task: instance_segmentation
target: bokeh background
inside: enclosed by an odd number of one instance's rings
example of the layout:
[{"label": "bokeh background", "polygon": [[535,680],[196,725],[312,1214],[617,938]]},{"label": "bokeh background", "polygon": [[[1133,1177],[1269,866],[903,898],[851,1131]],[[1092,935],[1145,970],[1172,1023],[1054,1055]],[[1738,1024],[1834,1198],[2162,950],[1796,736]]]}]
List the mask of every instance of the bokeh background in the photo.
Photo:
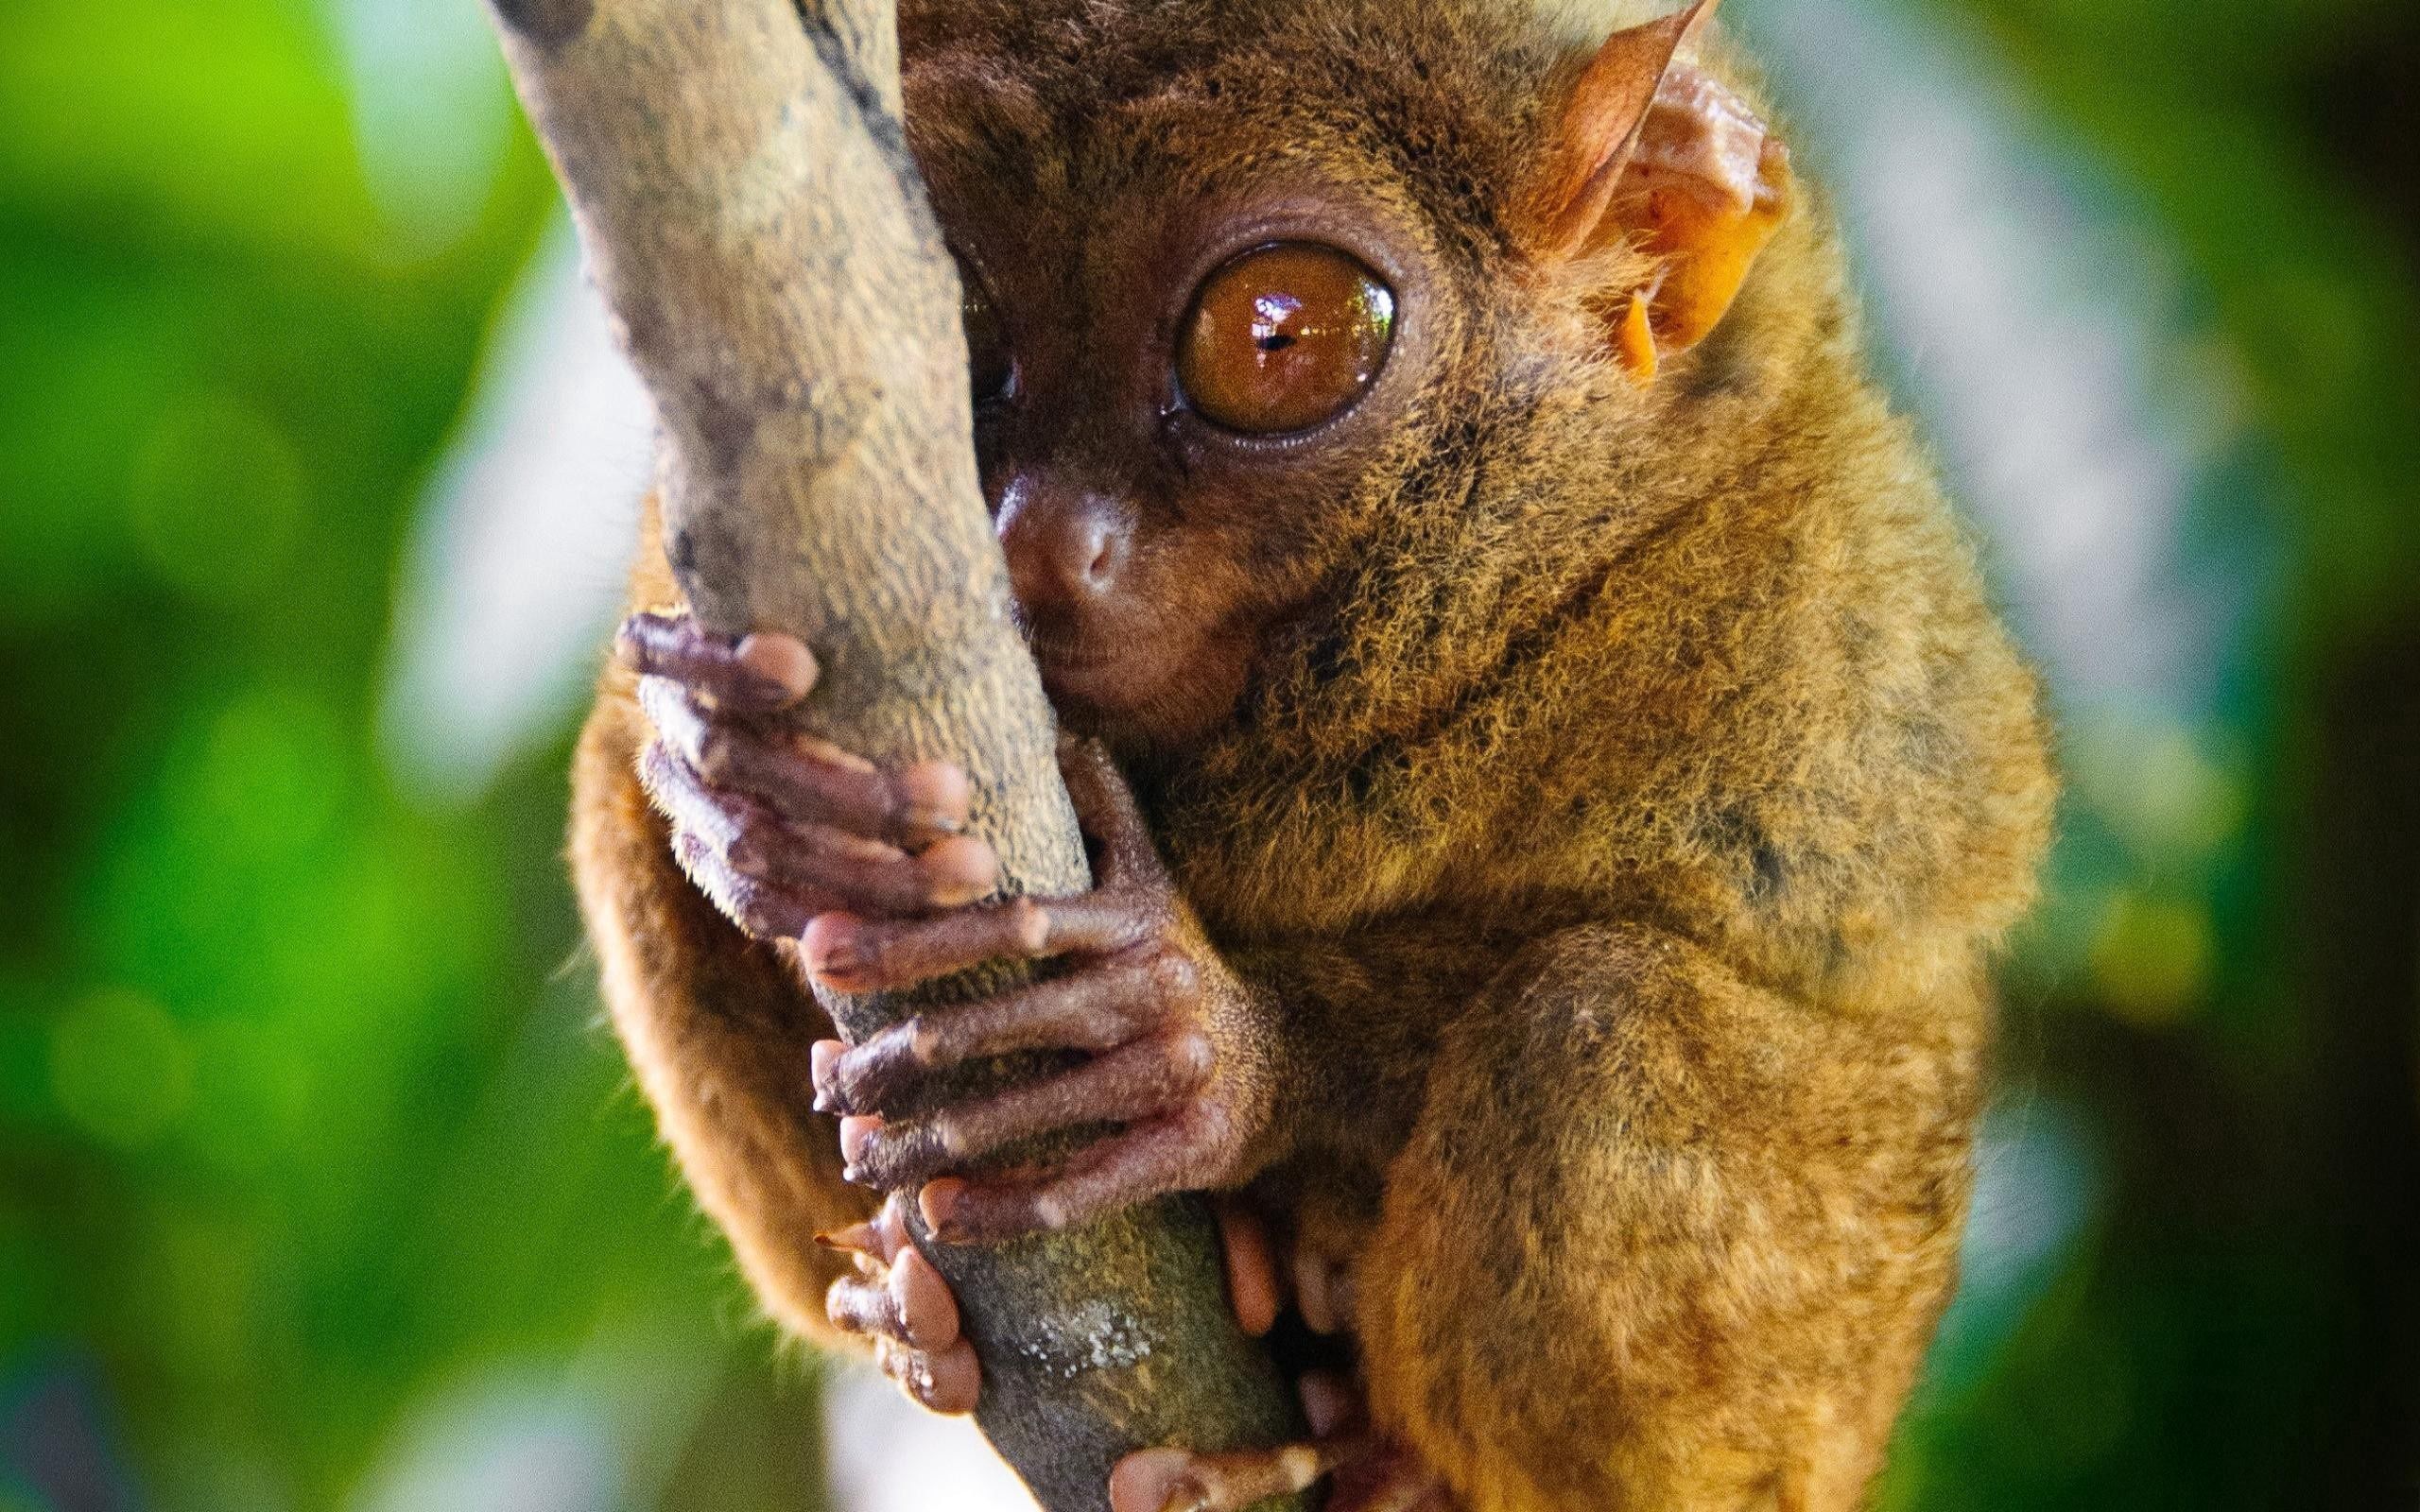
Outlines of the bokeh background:
[{"label": "bokeh background", "polygon": [[[559,861],[566,742],[606,625],[647,441],[645,415],[583,295],[556,199],[472,0],[0,0],[0,1512],[639,1512],[986,1504],[979,1453],[901,1413],[878,1388],[781,1351],[669,1173],[597,1012]],[[2048,902],[2009,970],[2006,1049],[1963,1289],[1882,1495],[1890,1509],[2420,1508],[2420,9],[2406,0],[1733,0],[1856,238],[1888,370],[1935,435],[2014,620],[2055,682],[2070,788]]]}]

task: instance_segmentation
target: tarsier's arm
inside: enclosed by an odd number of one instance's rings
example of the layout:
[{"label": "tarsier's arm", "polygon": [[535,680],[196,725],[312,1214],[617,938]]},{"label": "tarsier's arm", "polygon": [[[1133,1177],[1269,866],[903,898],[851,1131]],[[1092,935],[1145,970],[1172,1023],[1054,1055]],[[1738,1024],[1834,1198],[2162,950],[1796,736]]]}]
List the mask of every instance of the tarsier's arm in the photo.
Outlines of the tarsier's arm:
[{"label": "tarsier's arm", "polygon": [[824,1292],[846,1266],[841,1258],[814,1242],[818,1231],[840,1228],[872,1213],[874,1197],[842,1180],[835,1121],[813,1111],[808,1045],[833,1031],[775,946],[749,941],[687,879],[675,862],[666,825],[650,807],[637,774],[648,730],[633,698],[633,679],[619,670],[610,677],[579,745],[576,765],[572,856],[580,900],[602,965],[604,995],[637,1077],[699,1200],[727,1235],[757,1296],[786,1330],[837,1340],[824,1316]]},{"label": "tarsier's arm", "polygon": [[[867,1219],[875,1197],[843,1179],[836,1119],[814,1109],[811,1046],[835,1032],[800,974],[795,939],[809,915],[804,910],[869,898],[911,907],[968,898],[987,888],[948,873],[949,851],[842,859],[862,890],[765,887],[715,870],[717,848],[728,848],[727,829],[679,834],[663,811],[682,812],[672,747],[690,736],[692,752],[720,764],[728,750],[696,751],[698,730],[668,679],[654,679],[644,709],[638,665],[678,674],[696,696],[740,716],[786,706],[812,683],[813,663],[793,642],[768,659],[753,649],[666,635],[662,622],[641,615],[629,627],[576,751],[570,849],[575,882],[615,1029],[700,1204],[727,1234],[759,1299],[787,1330],[828,1343],[857,1342],[857,1332],[827,1321],[827,1292],[849,1269],[846,1258],[818,1238]],[[910,844],[944,833],[965,804],[961,782],[933,792],[916,785],[926,774],[878,775],[863,764],[805,769],[892,833],[925,821],[930,833],[901,835]],[[663,558],[654,507],[646,510],[633,598],[642,606],[671,606],[678,596]],[[779,905],[788,917],[755,919],[754,939],[735,920]]]}]

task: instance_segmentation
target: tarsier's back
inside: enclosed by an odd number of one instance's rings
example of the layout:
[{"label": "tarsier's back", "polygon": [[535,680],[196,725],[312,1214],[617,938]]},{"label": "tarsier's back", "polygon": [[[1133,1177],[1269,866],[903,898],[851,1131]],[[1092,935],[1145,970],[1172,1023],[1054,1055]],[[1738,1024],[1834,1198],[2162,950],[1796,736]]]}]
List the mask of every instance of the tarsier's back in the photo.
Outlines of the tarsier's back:
[{"label": "tarsier's back", "polygon": [[[1093,1058],[1015,1120],[994,1108],[878,1117],[941,1057],[930,1043],[820,1048],[813,1074],[854,1177],[914,1191],[943,1235],[985,1241],[1175,1188],[1236,1192],[1239,1251],[1286,1254],[1287,1287],[1238,1263],[1238,1309],[1291,1297],[1379,1446],[1341,1486],[1478,1509],[1848,1507],[1863,1493],[1953,1277],[1986,1035],[1989,951],[2029,903],[2052,798],[2033,681],[1989,610],[1969,549],[1909,431],[1867,378],[1834,235],[1746,72],[1703,15],[1497,3],[1067,4],[908,4],[902,21],[909,136],[967,286],[978,455],[1028,636],[1063,719],[1104,740],[1132,788],[1122,877],[1091,900],[1008,915],[849,892],[764,791],[731,795],[611,679],[582,765],[582,878],[627,1029],[692,1011],[702,989],[765,996],[769,1022],[821,1022],[787,967],[862,986],[874,963],[1032,950],[1069,961],[1043,996],[990,1005],[967,1046],[1072,1047]],[[813,1328],[821,1291],[934,1400],[977,1389],[962,1356],[872,1297],[915,1261],[889,1241],[856,1279],[832,1262],[773,1254],[796,1221],[756,1221],[710,1150],[683,1155],[783,1315]],[[1134,1471],[1117,1512],[1191,1486],[1206,1506],[1262,1481],[1178,1454]],[[986,1168],[1001,1128],[1114,1127],[1058,1172]],[[822,1149],[788,1183],[844,1221],[873,1210]],[[742,927],[804,943],[775,961],[711,915],[671,856]],[[878,825],[865,838],[911,869],[933,843]],[[785,816],[813,833],[852,827],[802,799]],[[635,797],[642,749],[669,831]],[[640,603],[673,596],[650,548]],[[704,1074],[650,1079],[666,1100]]]}]

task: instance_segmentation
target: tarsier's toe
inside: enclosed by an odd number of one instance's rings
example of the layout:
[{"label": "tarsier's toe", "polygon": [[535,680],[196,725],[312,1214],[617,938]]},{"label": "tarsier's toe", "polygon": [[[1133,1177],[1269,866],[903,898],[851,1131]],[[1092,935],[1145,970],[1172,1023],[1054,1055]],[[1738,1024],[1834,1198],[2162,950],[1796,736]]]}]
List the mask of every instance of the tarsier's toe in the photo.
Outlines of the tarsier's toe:
[{"label": "tarsier's toe", "polygon": [[786,634],[764,633],[736,638],[714,635],[685,614],[637,613],[626,619],[616,634],[614,652],[623,664],[645,677],[668,678],[714,699],[721,707],[735,710],[775,710],[793,704],[813,688],[820,672],[806,645]]},{"label": "tarsier's toe", "polygon": [[1313,1441],[1264,1451],[1203,1453],[1166,1447],[1128,1454],[1115,1469],[1108,1486],[1112,1512],[1239,1512],[1267,1498],[1298,1492],[1328,1481],[1327,1512],[1460,1512],[1449,1487],[1418,1458],[1369,1429],[1364,1398],[1350,1379],[1329,1371],[1313,1371],[1297,1384]]},{"label": "tarsier's toe", "polygon": [[903,1337],[914,1348],[930,1352],[947,1349],[960,1341],[960,1317],[954,1295],[942,1276],[921,1252],[911,1247],[904,1251],[890,1268],[888,1286],[895,1303]]},{"label": "tarsier's toe", "polygon": [[877,1343],[877,1362],[880,1367],[919,1403],[934,1412],[952,1415],[973,1412],[979,1400],[980,1370],[972,1346],[962,1339],[946,1349],[932,1351],[913,1349],[886,1339]]},{"label": "tarsier's toe", "polygon": [[1276,1261],[1266,1224],[1240,1202],[1231,1198],[1219,1201],[1217,1211],[1231,1306],[1242,1332],[1253,1338],[1265,1335],[1273,1327],[1283,1300]]},{"label": "tarsier's toe", "polygon": [[1329,1451],[1319,1445],[1292,1445],[1267,1452],[1205,1454],[1172,1449],[1145,1450],[1125,1456],[1114,1469],[1108,1486],[1112,1512],[1241,1512],[1257,1502],[1307,1489],[1334,1468]]},{"label": "tarsier's toe", "polygon": [[894,1197],[872,1219],[821,1239],[825,1246],[852,1253],[858,1274],[835,1280],[826,1297],[826,1313],[835,1327],[873,1340],[877,1365],[917,1400],[933,1411],[951,1414],[972,1411],[980,1396],[980,1368],[971,1344],[962,1337],[960,1314],[949,1283],[908,1238],[902,1202]]}]

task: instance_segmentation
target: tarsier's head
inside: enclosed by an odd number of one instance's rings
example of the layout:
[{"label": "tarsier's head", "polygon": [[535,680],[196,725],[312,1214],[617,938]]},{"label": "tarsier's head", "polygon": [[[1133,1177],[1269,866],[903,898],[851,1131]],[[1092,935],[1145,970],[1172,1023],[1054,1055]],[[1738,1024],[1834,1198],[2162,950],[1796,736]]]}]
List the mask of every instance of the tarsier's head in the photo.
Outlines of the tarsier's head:
[{"label": "tarsier's head", "polygon": [[1592,28],[1522,0],[912,0],[902,12],[909,134],[962,274],[982,474],[1029,634],[1054,700],[1074,722],[1147,747],[1182,744],[1228,720],[1253,688],[1322,678],[1374,652],[1354,640],[1404,634],[1343,622],[1353,603],[1381,603],[1427,553],[1471,553],[1475,584],[1520,552],[1517,521],[1582,509],[1609,542],[1654,512],[1636,439],[1679,390],[1720,388],[1697,348],[1717,326],[1787,206],[1787,160],[1748,106],[1695,58],[1708,4],[1623,26],[1604,3]]}]

